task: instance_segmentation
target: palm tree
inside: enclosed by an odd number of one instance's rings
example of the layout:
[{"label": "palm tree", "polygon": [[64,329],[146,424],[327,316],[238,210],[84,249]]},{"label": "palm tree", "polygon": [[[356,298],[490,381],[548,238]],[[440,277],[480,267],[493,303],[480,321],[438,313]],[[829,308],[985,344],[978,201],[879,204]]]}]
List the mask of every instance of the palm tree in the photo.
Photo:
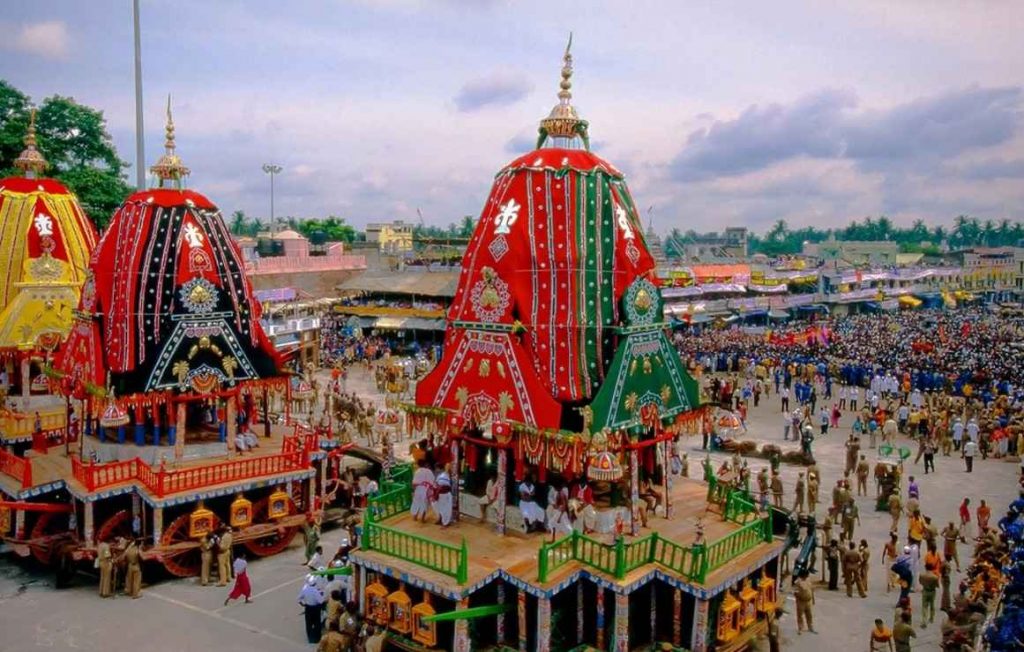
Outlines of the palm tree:
[{"label": "palm tree", "polygon": [[245,213],[241,210],[237,210],[232,213],[229,229],[230,233],[237,235],[242,235],[244,232],[247,220]]},{"label": "palm tree", "polygon": [[881,240],[888,240],[892,239],[893,233],[893,225],[890,219],[884,215],[879,217],[877,223],[876,221],[877,237],[873,239]]},{"label": "palm tree", "polygon": [[1016,244],[1011,237],[1011,231],[1010,220],[1003,218],[1005,219],[1000,220],[997,230],[997,238],[999,246],[1008,246]]},{"label": "palm tree", "polygon": [[981,233],[983,243],[987,246],[992,246],[993,244],[996,233],[995,223],[990,218],[984,222]]},{"label": "palm tree", "polygon": [[768,240],[775,241],[780,241],[784,239],[788,231],[788,226],[785,220],[778,219],[766,236]]}]

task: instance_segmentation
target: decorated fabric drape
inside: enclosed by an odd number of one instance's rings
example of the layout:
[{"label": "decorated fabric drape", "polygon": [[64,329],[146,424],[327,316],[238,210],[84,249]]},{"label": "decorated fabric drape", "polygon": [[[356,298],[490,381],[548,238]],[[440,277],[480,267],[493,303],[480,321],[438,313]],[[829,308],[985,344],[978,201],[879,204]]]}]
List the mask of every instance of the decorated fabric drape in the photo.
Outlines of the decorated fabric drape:
[{"label": "decorated fabric drape", "polygon": [[622,175],[614,167],[588,151],[553,148],[537,150],[514,161],[498,174],[464,258],[462,276],[448,316],[451,321],[473,324],[521,324],[527,334],[525,343],[547,394],[563,402],[589,399],[602,379],[606,365],[605,349],[612,344],[607,329],[618,320],[618,299],[635,276],[647,273],[655,266],[643,240],[639,219]]},{"label": "decorated fabric drape", "polygon": [[71,327],[73,309],[79,301],[79,291],[86,277],[90,256],[97,243],[96,229],[82,211],[75,196],[60,183],[52,180],[14,177],[0,181],[0,348],[35,347],[48,337],[63,339]]},{"label": "decorated fabric drape", "polygon": [[594,417],[593,429],[631,429],[638,431],[653,425],[644,417],[645,411],[655,411],[658,421],[670,423],[675,416],[699,407],[699,387],[682,366],[678,355],[660,329],[628,334],[620,345],[608,373],[608,378],[591,405]]},{"label": "decorated fabric drape", "polygon": [[[81,301],[82,327],[76,326],[69,352],[56,366],[66,373],[72,373],[78,361],[103,361],[95,375],[111,372],[119,393],[172,389],[208,392],[220,386],[276,375],[279,359],[259,323],[260,306],[255,300],[238,251],[216,207],[202,195],[188,190],[157,189],[134,194],[119,208],[95,253]],[[82,350],[99,345],[102,353]]]}]

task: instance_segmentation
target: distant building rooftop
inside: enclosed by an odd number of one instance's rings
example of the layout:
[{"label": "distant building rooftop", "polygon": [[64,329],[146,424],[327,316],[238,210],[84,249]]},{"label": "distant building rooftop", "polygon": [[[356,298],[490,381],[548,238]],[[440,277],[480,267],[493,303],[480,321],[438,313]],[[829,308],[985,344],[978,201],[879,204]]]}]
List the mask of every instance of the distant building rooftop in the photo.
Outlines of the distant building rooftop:
[{"label": "distant building rooftop", "polygon": [[362,274],[335,287],[341,292],[361,292],[381,294],[396,294],[429,297],[454,298],[461,270],[456,271],[408,271],[383,275]]}]

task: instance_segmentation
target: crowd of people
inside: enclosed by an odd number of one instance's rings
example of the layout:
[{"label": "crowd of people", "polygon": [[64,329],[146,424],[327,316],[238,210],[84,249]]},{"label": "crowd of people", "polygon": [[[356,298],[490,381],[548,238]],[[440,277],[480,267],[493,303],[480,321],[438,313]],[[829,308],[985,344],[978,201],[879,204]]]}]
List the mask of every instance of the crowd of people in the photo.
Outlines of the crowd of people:
[{"label": "crowd of people", "polygon": [[954,310],[936,311],[931,310],[831,317],[816,322],[821,336],[796,338],[778,337],[789,332],[805,332],[807,324],[774,327],[770,330],[734,328],[675,335],[675,343],[682,357],[698,375],[705,372],[735,372],[749,365],[768,367],[809,366],[849,385],[865,387],[874,376],[894,377],[902,388],[948,392],[960,396],[989,393],[1017,395],[1024,390],[1024,347],[1019,345],[1024,328],[1024,319],[998,315],[983,307],[970,306]]}]

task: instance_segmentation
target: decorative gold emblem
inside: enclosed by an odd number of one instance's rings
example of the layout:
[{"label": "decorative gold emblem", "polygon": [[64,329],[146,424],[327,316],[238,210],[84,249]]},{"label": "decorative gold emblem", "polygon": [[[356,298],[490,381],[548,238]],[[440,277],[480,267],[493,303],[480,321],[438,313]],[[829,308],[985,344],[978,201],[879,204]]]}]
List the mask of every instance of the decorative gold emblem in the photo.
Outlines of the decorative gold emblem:
[{"label": "decorative gold emblem", "polygon": [[483,359],[478,366],[478,374],[481,378],[485,378],[489,376],[490,372],[490,361],[486,359]]},{"label": "decorative gold emblem", "polygon": [[29,264],[29,273],[32,281],[53,282],[59,281],[62,275],[62,262],[52,257],[48,252],[44,252],[42,255],[31,260]]},{"label": "decorative gold emblem", "polygon": [[172,373],[174,373],[178,380],[179,384],[184,385],[190,369],[189,363],[186,361],[177,361],[172,368]]},{"label": "decorative gold emblem", "polygon": [[228,378],[233,380],[235,371],[238,367],[238,361],[232,356],[225,356],[222,360],[221,364]]},{"label": "decorative gold emblem", "polygon": [[506,371],[504,366],[501,361],[497,361],[496,366],[498,374],[501,378],[506,378]]},{"label": "decorative gold emblem", "polygon": [[672,396],[672,391],[669,385],[664,384],[661,389],[660,394],[663,404],[667,404],[670,400]]},{"label": "decorative gold emblem", "polygon": [[188,358],[190,360],[201,351],[209,350],[218,357],[222,357],[222,353],[217,345],[213,344],[209,337],[204,335],[200,337],[198,343],[192,346],[189,351]]},{"label": "decorative gold emblem", "polygon": [[506,420],[507,414],[515,405],[513,398],[509,392],[501,392],[498,397],[498,407],[501,420]]},{"label": "decorative gold emblem", "polygon": [[625,397],[624,405],[629,412],[634,412],[638,406],[638,402],[639,398],[636,392],[631,392]]},{"label": "decorative gold emblem", "polygon": [[212,293],[203,285],[195,285],[189,293],[189,297],[192,302],[199,304],[206,303],[212,299]]},{"label": "decorative gold emblem", "polygon": [[641,288],[635,295],[634,303],[639,312],[645,312],[650,309],[653,303],[653,299],[646,289]]}]

